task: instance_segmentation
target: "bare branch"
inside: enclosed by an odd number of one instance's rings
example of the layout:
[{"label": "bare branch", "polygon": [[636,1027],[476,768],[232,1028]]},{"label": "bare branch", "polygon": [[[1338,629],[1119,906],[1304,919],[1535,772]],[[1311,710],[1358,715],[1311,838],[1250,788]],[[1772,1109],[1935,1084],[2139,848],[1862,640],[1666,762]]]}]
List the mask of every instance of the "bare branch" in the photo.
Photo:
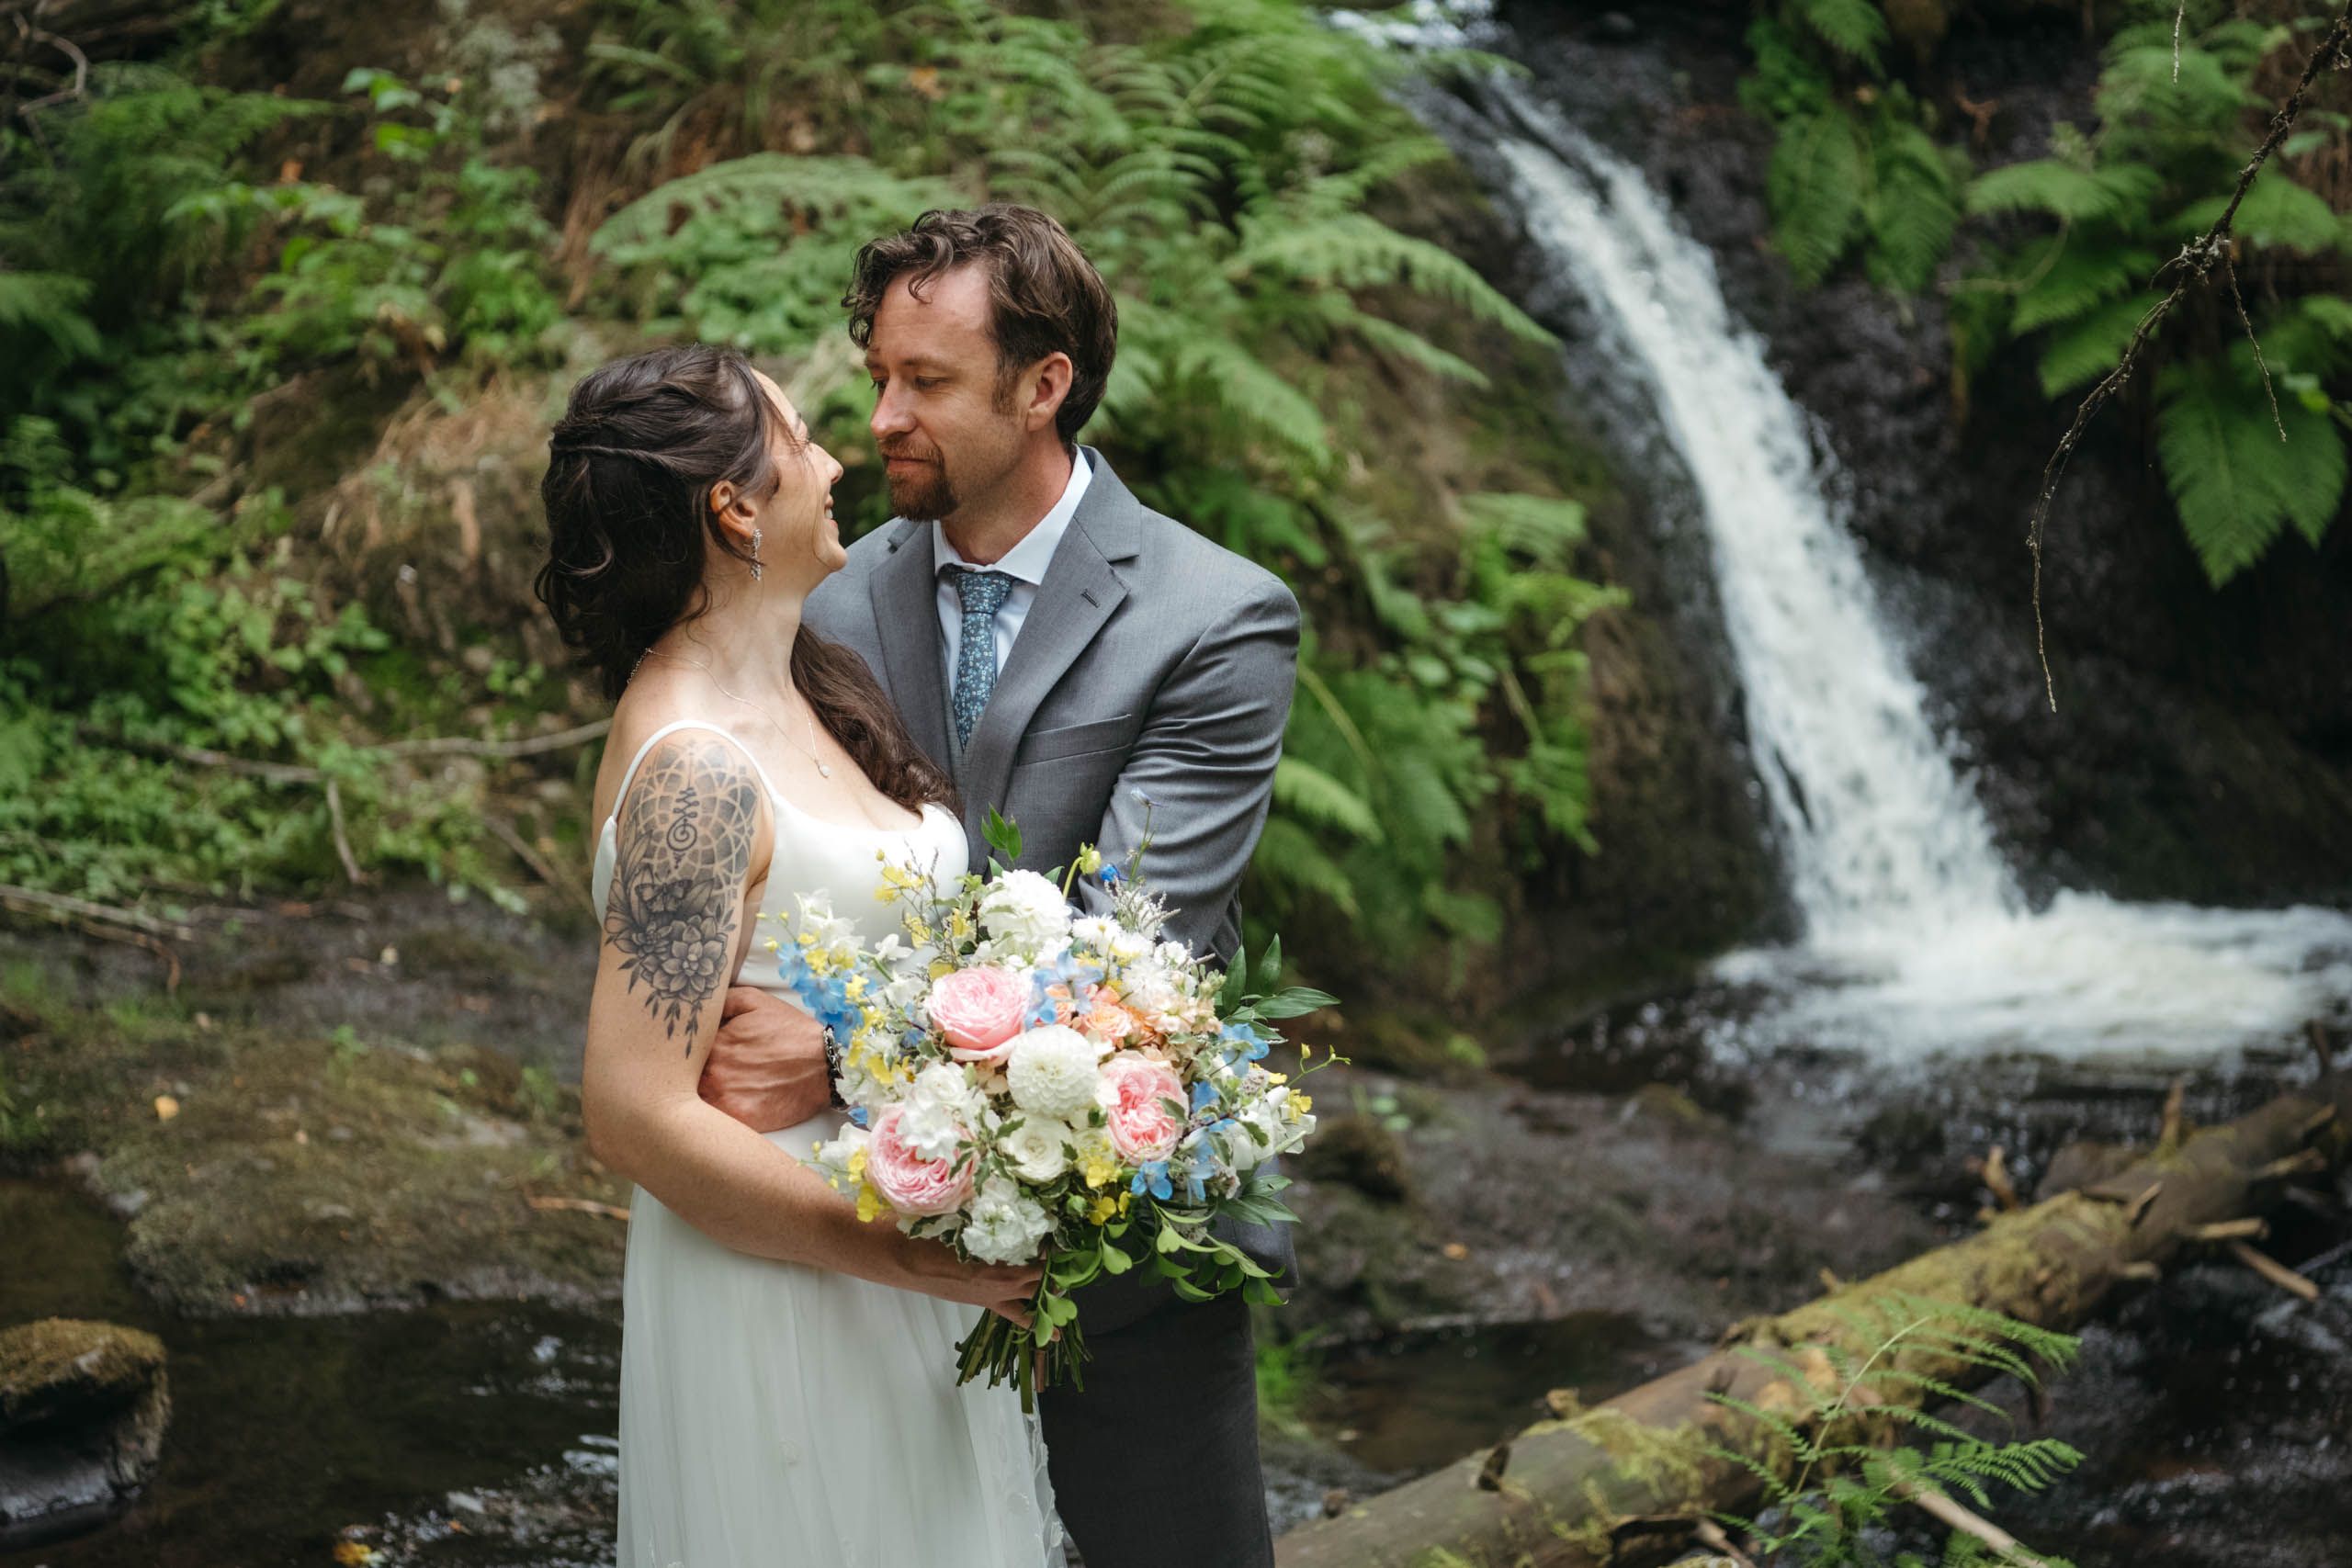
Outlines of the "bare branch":
[{"label": "bare branch", "polygon": [[2180,269],[2178,282],[2137,324],[2117,367],[2088,393],[2047,463],[2030,519],[2028,542],[2033,563],[2032,597],[2038,655],[2050,709],[2057,711],[2053,675],[2049,660],[2042,597],[2044,543],[2050,509],[2063,471],[2094,413],[2128,381],[2151,335],[2193,280],[2201,280],[2217,265],[2227,266],[2227,250],[2235,214],[2267,157],[2283,142],[2301,112],[2309,86],[2323,67],[2346,58],[2347,44],[2352,44],[2352,0],[2348,1],[2309,59],[2294,91],[2272,118],[2267,134],[2242,171],[2224,210],[2211,227],[2158,271]]}]

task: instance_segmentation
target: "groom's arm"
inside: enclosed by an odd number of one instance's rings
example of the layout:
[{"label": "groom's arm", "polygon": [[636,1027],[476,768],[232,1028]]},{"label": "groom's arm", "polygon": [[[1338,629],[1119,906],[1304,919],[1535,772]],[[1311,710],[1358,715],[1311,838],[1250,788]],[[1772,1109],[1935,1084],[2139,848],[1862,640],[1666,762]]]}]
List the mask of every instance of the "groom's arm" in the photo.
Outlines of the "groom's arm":
[{"label": "groom's arm", "polygon": [[[1259,577],[1247,595],[1205,632],[1161,683],[1112,794],[1096,842],[1107,860],[1124,862],[1150,825],[1151,843],[1143,863],[1146,883],[1171,909],[1168,934],[1228,963],[1240,942],[1231,903],[1268,813],[1275,768],[1295,687],[1301,618],[1295,598],[1279,579]],[[1108,903],[1101,888],[1081,884],[1081,898],[1097,908]]]}]

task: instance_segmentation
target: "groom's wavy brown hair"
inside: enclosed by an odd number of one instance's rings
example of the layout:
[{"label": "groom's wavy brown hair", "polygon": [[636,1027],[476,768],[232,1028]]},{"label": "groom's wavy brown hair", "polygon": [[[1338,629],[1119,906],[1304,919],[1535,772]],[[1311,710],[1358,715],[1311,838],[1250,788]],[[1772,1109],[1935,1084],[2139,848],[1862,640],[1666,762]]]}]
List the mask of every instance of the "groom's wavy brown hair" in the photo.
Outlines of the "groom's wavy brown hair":
[{"label": "groom's wavy brown hair", "polygon": [[[599,676],[606,698],[618,699],[643,655],[667,629],[703,615],[709,605],[704,577],[710,550],[750,558],[718,524],[708,504],[712,488],[724,479],[747,495],[765,498],[780,484],[771,449],[776,434],[794,441],[741,352],[714,345],[684,344],[651,350],[607,364],[581,378],[552,433],[542,493],[549,531],[549,554],[533,584],[562,637]],[[858,655],[802,626],[793,641],[789,676],[824,726],[880,792],[907,808],[955,799],[948,775],[915,744],[899,715]]]},{"label": "groom's wavy brown hair", "polygon": [[903,276],[917,299],[936,277],[960,265],[976,263],[985,265],[990,284],[991,326],[998,350],[999,400],[1005,402],[1021,370],[1057,351],[1068,355],[1074,369],[1070,387],[1057,414],[1057,429],[1065,446],[1070,445],[1102,401],[1116,354],[1117,312],[1111,291],[1099,272],[1060,223],[1037,209],[1011,204],[991,204],[970,209],[926,211],[907,231],[867,243],[855,257],[853,281],[842,302],[850,314],[850,333],[860,348],[870,343],[875,315],[892,284]]}]

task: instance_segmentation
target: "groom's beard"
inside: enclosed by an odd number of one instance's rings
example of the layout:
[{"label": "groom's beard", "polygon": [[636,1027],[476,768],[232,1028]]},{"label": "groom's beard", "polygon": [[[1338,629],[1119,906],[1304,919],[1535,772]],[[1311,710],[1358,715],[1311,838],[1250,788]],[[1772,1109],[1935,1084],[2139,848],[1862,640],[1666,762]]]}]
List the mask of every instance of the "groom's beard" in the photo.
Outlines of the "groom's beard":
[{"label": "groom's beard", "polygon": [[928,455],[896,453],[884,447],[885,458],[907,458],[905,465],[886,467],[886,483],[894,513],[901,518],[916,522],[938,522],[956,513],[961,502],[946,475],[943,462],[935,451]]}]

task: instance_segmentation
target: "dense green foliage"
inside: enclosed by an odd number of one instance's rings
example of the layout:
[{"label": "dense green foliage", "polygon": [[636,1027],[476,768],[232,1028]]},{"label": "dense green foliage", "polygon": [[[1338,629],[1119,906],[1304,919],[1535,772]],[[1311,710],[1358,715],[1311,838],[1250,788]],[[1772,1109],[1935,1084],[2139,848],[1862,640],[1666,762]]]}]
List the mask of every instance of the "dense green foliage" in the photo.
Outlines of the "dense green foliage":
[{"label": "dense green foliage", "polygon": [[[2139,323],[2177,278],[2163,268],[2219,217],[2282,93],[2336,7],[2284,1],[2260,21],[2217,4],[2190,3],[2175,49],[2176,0],[2132,5],[2107,43],[2088,129],[2061,120],[2043,157],[1973,174],[1944,116],[1890,76],[1887,17],[1874,0],[1789,0],[1750,30],[1756,67],[1743,96],[1780,128],[1770,187],[1781,246],[1800,278],[1816,283],[1856,253],[1875,282],[1907,293],[1925,289],[1959,237],[1961,263],[1947,278],[1954,353],[1963,376],[1980,375],[2005,342],[2030,341],[2046,397],[2075,398],[2114,367]],[[2345,373],[2352,368],[2352,227],[2324,195],[2352,118],[2333,107],[2340,89],[2305,106],[2294,133],[2255,181],[2235,217],[2235,277],[2217,271],[2188,308],[2171,312],[2154,341],[2154,444],[2188,539],[2217,587],[2260,558],[2290,526],[2316,546],[2343,502],[2346,470]],[[2241,295],[2254,332],[2250,341],[2238,314]]]},{"label": "dense green foliage", "polygon": [[[236,437],[298,376],[315,388],[414,385],[448,413],[531,377],[553,398],[581,365],[648,338],[700,335],[770,357],[827,444],[857,462],[868,405],[837,303],[854,246],[930,206],[1024,199],[1065,218],[1119,292],[1122,353],[1102,412],[1090,430],[1148,499],[1298,583],[1311,620],[1299,698],[1258,869],[1258,909],[1412,946],[1435,938],[1459,953],[1498,931],[1497,861],[1589,840],[1579,623],[1612,597],[1576,573],[1584,514],[1574,501],[1507,493],[1454,498],[1450,515],[1418,515],[1393,500],[1362,408],[1367,384],[1406,378],[1482,390],[1488,378],[1460,345],[1548,341],[1458,257],[1371,215],[1378,193],[1446,155],[1384,92],[1397,66],[1291,0],[1199,0],[1066,22],[978,0],[871,5],[859,0],[600,0],[581,57],[476,4],[447,0],[432,67],[338,62],[339,102],[226,90],[207,73],[268,10],[227,6],[172,65],[99,66],[87,96],[0,133],[0,350],[32,369],[0,393],[0,554],[13,575],[0,663],[0,880],[123,902],[329,881],[339,858],[321,776],[335,778],[349,845],[361,864],[409,863],[463,886],[493,879],[475,846],[496,778],[412,775],[380,743],[467,720],[513,731],[566,699],[529,667],[524,581],[505,581],[506,611],[442,635],[470,660],[390,627],[391,585],[366,581],[340,596],[300,568],[333,509],[322,492],[253,488]],[[550,157],[542,120],[559,68],[584,100],[571,159]],[[574,244],[560,231],[585,186],[618,193]],[[305,770],[276,780],[189,763],[199,750]],[[842,487],[868,524],[884,505],[868,464]]]},{"label": "dense green foliage", "polygon": [[[1762,1568],[1932,1568],[1928,1561],[1905,1551],[1889,1557],[1879,1544],[1883,1525],[1916,1495],[1939,1494],[1989,1510],[1993,1484],[2026,1492],[2042,1491],[2080,1461],[2080,1452],[2054,1438],[1992,1442],[1921,1406],[1925,1401],[1960,1406],[2007,1425],[2008,1412],[1951,1382],[1951,1368],[1970,1368],[2038,1387],[2041,1366],[2064,1372],[2079,1348],[2077,1339],[1965,1303],[1897,1295],[1844,1314],[1869,1352],[1860,1357],[1834,1340],[1818,1347],[1827,1375],[1781,1350],[1749,1346],[1742,1352],[1766,1365],[1805,1396],[1804,1409],[1770,1410],[1724,1393],[1709,1397],[1758,1422],[1780,1450],[1775,1465],[1720,1446],[1712,1451],[1758,1475],[1769,1508],[1759,1520],[1723,1517],[1750,1538],[1748,1551]],[[2065,1561],[2045,1553],[1996,1553],[1973,1535],[1953,1531],[1939,1562],[1943,1568],[2028,1562],[2069,1568]],[[1917,1430],[1933,1441],[1927,1450],[1890,1440],[1901,1429]]]}]

